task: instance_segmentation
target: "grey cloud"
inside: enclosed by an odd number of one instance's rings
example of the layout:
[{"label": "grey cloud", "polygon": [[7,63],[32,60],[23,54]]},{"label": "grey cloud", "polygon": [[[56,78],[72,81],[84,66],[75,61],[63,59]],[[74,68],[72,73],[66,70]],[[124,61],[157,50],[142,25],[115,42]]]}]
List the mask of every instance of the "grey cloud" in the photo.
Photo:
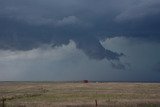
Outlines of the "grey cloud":
[{"label": "grey cloud", "polygon": [[150,40],[159,41],[160,30],[160,24],[159,17],[160,19],[159,10],[159,6],[160,2],[156,0],[124,0],[120,1],[114,0],[103,0],[99,1],[95,0],[60,0],[62,1],[56,0],[11,0],[0,0],[0,49],[23,50],[29,50],[40,47],[45,44],[49,44],[53,46],[53,47],[62,45],[63,44],[68,44],[70,40],[74,40],[76,42],[77,48],[82,49],[90,58],[101,59],[105,58],[109,60],[119,60],[120,57],[123,56],[123,52],[117,53],[105,48],[100,44],[100,40],[110,37],[119,36],[142,38]]},{"label": "grey cloud", "polygon": [[[29,50],[35,48],[37,48],[44,44],[53,44],[53,46],[65,44],[68,44],[70,39],[71,40],[77,41],[76,42],[78,48],[83,50],[89,57],[97,59],[101,59],[106,58],[110,60],[119,60],[119,57],[123,55],[107,50],[106,51],[100,43],[99,40],[94,37],[95,36],[84,35],[83,32],[79,31],[79,27],[78,29],[74,27],[70,26],[69,25],[66,29],[65,26],[60,28],[58,27],[41,26],[39,27],[27,24],[23,22],[19,22],[4,18],[4,19],[1,20],[1,26],[0,24],[1,30],[1,46],[0,44],[1,49],[21,50]],[[8,22],[8,26],[7,24]]]},{"label": "grey cloud", "polygon": [[111,66],[115,69],[121,70],[125,70],[126,68],[124,64],[118,62],[118,63],[113,62],[115,63],[111,62]]},{"label": "grey cloud", "polygon": [[67,16],[69,17],[64,17],[63,19],[58,21],[57,24],[58,26],[62,26],[67,25],[79,23],[79,19],[77,17],[73,16]]},{"label": "grey cloud", "polygon": [[[127,38],[120,37],[116,37],[109,40],[104,41],[103,45],[104,47],[112,50],[116,50],[119,52],[123,51],[128,57],[121,57],[121,63],[124,64],[127,62],[131,63],[133,65],[129,68],[125,67],[125,69],[121,69],[124,67],[119,67],[119,61],[109,61],[105,59],[101,60],[91,60],[80,50],[76,48],[76,44],[71,40],[68,45],[63,45],[59,47],[52,48],[48,45],[44,48],[39,48],[26,51],[22,51],[0,50],[0,81],[14,81],[18,80],[27,81],[46,81],[44,80],[57,81],[80,80],[80,81],[85,79],[97,81],[142,81],[160,81],[159,72],[153,72],[152,68],[156,63],[160,61],[160,56],[159,58],[160,52],[160,43],[154,43],[138,41],[134,41]],[[115,69],[112,68],[111,63],[117,64]],[[138,46],[137,42],[140,42]],[[148,48],[151,49],[153,50],[148,50]],[[123,71],[125,72],[118,72]]]},{"label": "grey cloud", "polygon": [[153,66],[153,71],[160,72],[160,62],[158,62],[154,65]]},{"label": "grey cloud", "polygon": [[117,16],[116,15],[116,20],[119,21],[131,21],[140,20],[147,17],[154,16],[158,14],[159,16],[160,12],[160,1],[156,0],[140,0],[140,2],[138,3],[134,3],[136,4],[131,5],[131,7],[123,11]]},{"label": "grey cloud", "polygon": [[119,53],[121,54],[114,52],[113,52],[107,49],[105,49],[97,39],[93,37],[80,37],[82,38],[77,38],[73,39],[76,43],[78,48],[83,50],[87,55],[89,55],[90,58],[99,59],[103,59],[105,58],[109,60],[119,60],[119,57],[123,56],[123,53]]},{"label": "grey cloud", "polygon": [[[155,42],[143,41],[136,39],[132,38],[116,37],[115,38],[109,39],[108,39],[104,42],[102,44],[105,48],[113,50],[117,50],[117,52],[119,52],[123,51],[126,56],[121,58],[121,61],[124,66],[125,64],[125,67],[126,71],[130,71],[139,72],[143,71],[146,72],[155,72],[158,67],[158,63],[160,60],[160,55],[159,57],[160,51],[160,44]],[[115,62],[114,64],[116,64]],[[145,76],[145,73],[144,74]]]}]

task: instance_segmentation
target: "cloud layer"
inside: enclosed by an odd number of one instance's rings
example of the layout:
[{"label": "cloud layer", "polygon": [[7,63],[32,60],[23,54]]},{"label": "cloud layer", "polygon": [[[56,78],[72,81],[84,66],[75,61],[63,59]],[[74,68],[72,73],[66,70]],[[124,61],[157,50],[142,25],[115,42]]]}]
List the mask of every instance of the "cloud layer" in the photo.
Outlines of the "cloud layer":
[{"label": "cloud layer", "polygon": [[[24,80],[66,80],[71,79],[73,80],[78,79],[107,80],[159,80],[157,77],[159,69],[160,57],[159,49],[160,37],[160,0],[100,0],[101,1],[93,0],[26,0],[0,0],[0,75],[0,80]],[[35,77],[38,72],[39,76]]]},{"label": "cloud layer", "polygon": [[[159,81],[159,74],[158,70],[160,57],[159,59],[160,50],[159,52],[160,43],[154,43],[140,42],[139,40],[138,46],[134,39],[128,39],[120,37],[115,37],[117,38],[108,39],[102,42],[101,42],[104,47],[113,50],[117,50],[118,52],[122,51],[128,56],[121,58],[121,62],[115,60],[113,61],[109,61],[105,59],[101,60],[91,60],[80,50],[76,48],[76,42],[70,41],[68,45],[63,45],[59,47],[52,48],[51,46],[43,46],[46,48],[39,48],[28,51],[12,51],[6,50],[0,51],[0,80],[24,80],[28,81],[35,80],[33,81],[42,80],[40,81],[49,80],[59,81],[68,80],[82,80],[86,79],[98,81],[155,81]],[[149,47],[152,51],[148,50]],[[136,49],[139,52],[135,52]]]},{"label": "cloud layer", "polygon": [[64,44],[68,44],[70,39],[76,42],[77,48],[81,49],[91,58],[98,59],[102,59],[106,58],[109,60],[119,60],[120,57],[123,56],[123,52],[117,53],[104,48],[99,41],[105,38],[118,36],[133,37],[153,40],[159,42],[160,28],[160,23],[159,19],[160,13],[159,8],[160,2],[156,0],[124,0],[120,1],[110,0],[103,0],[99,1],[93,0],[92,1],[88,0],[68,0],[67,2],[64,0],[60,1],[56,0],[49,1],[51,0],[17,0],[12,1],[8,0],[3,1],[1,0],[0,3],[0,24],[0,49],[21,50],[29,50],[40,47],[42,45],[47,44],[51,44],[54,46],[58,46]]}]

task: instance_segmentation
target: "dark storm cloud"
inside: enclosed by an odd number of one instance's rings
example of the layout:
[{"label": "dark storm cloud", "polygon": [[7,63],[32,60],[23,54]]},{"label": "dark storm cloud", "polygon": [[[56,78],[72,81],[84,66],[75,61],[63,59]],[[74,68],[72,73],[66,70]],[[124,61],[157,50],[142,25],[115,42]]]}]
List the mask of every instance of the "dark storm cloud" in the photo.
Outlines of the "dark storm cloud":
[{"label": "dark storm cloud", "polygon": [[55,46],[59,46],[63,44],[68,44],[70,40],[74,40],[78,48],[83,50],[90,58],[101,59],[107,58],[109,60],[119,60],[119,57],[123,56],[123,54],[110,51],[111,50],[106,49],[101,45],[100,40],[109,37],[117,36],[136,37],[155,40],[159,41],[160,29],[160,7],[160,2],[157,0],[123,0],[119,1],[115,0],[103,0],[99,1],[95,0],[48,0],[4,0],[6,1],[0,0],[0,49],[23,50],[30,50],[41,46],[45,44],[50,44],[54,47]]},{"label": "dark storm cloud", "polygon": [[160,62],[156,63],[153,67],[153,71],[160,72]]},{"label": "dark storm cloud", "polygon": [[112,63],[111,61],[111,66],[116,69],[123,70],[125,70],[125,66],[123,64],[119,63],[115,64],[117,63]]}]

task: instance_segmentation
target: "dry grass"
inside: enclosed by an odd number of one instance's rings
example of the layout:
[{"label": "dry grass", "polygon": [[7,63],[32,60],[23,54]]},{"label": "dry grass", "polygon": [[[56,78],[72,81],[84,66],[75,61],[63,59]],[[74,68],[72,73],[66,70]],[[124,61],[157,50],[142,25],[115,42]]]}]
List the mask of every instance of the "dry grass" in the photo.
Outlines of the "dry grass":
[{"label": "dry grass", "polygon": [[91,107],[95,106],[95,99],[99,100],[98,101],[98,107],[160,107],[160,83],[86,83],[88,84],[82,83],[64,83],[44,82],[0,82],[0,97],[4,97],[7,99],[6,104],[9,107]]}]

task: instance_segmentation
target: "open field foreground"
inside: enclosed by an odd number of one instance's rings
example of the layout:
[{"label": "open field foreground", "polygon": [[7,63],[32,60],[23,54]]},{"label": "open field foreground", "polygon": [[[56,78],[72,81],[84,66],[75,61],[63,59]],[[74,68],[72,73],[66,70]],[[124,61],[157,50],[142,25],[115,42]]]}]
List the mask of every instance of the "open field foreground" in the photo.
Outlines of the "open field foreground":
[{"label": "open field foreground", "polygon": [[[0,97],[2,100],[2,98],[6,100],[5,103],[5,107],[95,107],[96,105],[96,101],[94,100],[97,100],[97,106],[100,107],[160,107],[160,83],[65,83],[43,82],[0,82]],[[1,107],[3,106],[1,101]]]}]

